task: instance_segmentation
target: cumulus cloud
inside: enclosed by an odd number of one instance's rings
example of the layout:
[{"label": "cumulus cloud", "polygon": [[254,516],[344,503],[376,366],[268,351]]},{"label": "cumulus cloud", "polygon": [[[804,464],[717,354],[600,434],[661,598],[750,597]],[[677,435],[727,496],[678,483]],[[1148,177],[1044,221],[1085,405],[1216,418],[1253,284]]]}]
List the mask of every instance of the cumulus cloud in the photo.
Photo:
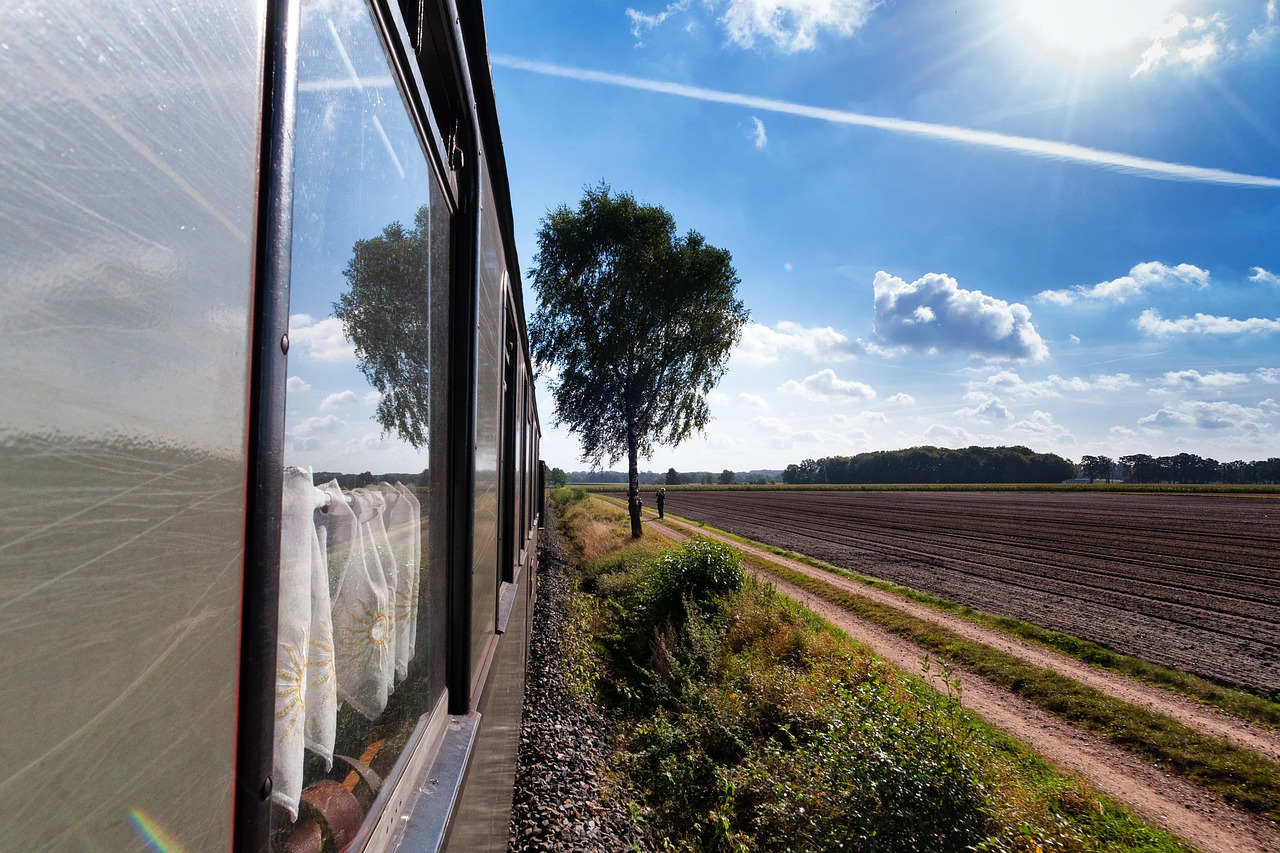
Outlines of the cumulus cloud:
[{"label": "cumulus cloud", "polygon": [[867,384],[851,380],[842,380],[830,369],[825,369],[807,377],[803,381],[789,380],[778,388],[780,392],[796,394],[817,402],[828,402],[836,400],[870,400],[876,398],[876,392]]},{"label": "cumulus cloud", "polygon": [[1024,380],[1018,373],[1008,370],[1002,370],[969,384],[970,392],[997,391],[1005,395],[1025,399],[1048,398],[1059,398],[1067,394],[1110,393],[1138,386],[1129,374],[1124,373],[1095,375],[1086,379],[1078,376],[1066,378],[1053,374],[1042,380]]},{"label": "cumulus cloud", "polygon": [[1147,334],[1161,337],[1180,334],[1213,335],[1265,334],[1280,331],[1280,319],[1248,318],[1243,320],[1197,313],[1192,317],[1182,317],[1177,320],[1164,320],[1155,309],[1146,309],[1136,322],[1140,330]]},{"label": "cumulus cloud", "polygon": [[980,444],[978,437],[963,428],[944,424],[934,424],[924,431],[924,436],[928,443],[937,446],[956,448]]},{"label": "cumulus cloud", "polygon": [[915,404],[915,397],[905,392],[899,392],[888,397],[886,402],[893,404],[907,406]]},{"label": "cumulus cloud", "polygon": [[1265,269],[1260,267],[1253,267],[1250,275],[1249,280],[1256,283],[1274,285],[1280,286],[1280,276]]},{"label": "cumulus cloud", "polygon": [[1153,389],[1153,392],[1220,390],[1250,382],[1248,374],[1218,371],[1212,371],[1207,374],[1202,374],[1192,368],[1187,370],[1166,372]]},{"label": "cumulus cloud", "polygon": [[355,348],[346,338],[341,320],[332,317],[316,322],[308,314],[295,314],[290,316],[289,329],[290,350],[292,355],[300,349],[311,357],[323,362],[355,361]]},{"label": "cumulus cloud", "polygon": [[880,0],[729,0],[721,19],[730,41],[744,48],[754,47],[758,41],[771,42],[779,51],[791,53],[812,50],[816,45],[817,36],[824,31],[843,37],[850,36],[864,24]]},{"label": "cumulus cloud", "polygon": [[757,323],[749,322],[744,326],[740,340],[733,352],[733,358],[743,365],[762,365],[777,362],[784,354],[797,353],[812,360],[833,361],[845,361],[879,349],[867,345],[859,340],[853,340],[831,327],[806,327],[790,321],[781,321],[773,327]]},{"label": "cumulus cloud", "polygon": [[290,376],[287,380],[287,392],[291,394],[304,392],[310,390],[312,386],[300,377],[296,376]]},{"label": "cumulus cloud", "polygon": [[317,433],[331,432],[344,424],[342,420],[332,414],[325,416],[316,416],[303,420],[290,431],[292,436],[299,438],[311,436]]},{"label": "cumulus cloud", "polygon": [[1066,428],[1056,423],[1052,414],[1041,410],[1036,410],[1027,418],[1010,425],[1007,429],[1012,432],[1022,433],[1037,439],[1062,443],[1074,443],[1074,438]]},{"label": "cumulus cloud", "polygon": [[1207,288],[1209,281],[1209,272],[1190,264],[1170,266],[1154,261],[1139,264],[1131,268],[1127,275],[1090,286],[1082,285],[1066,289],[1041,291],[1036,297],[1037,301],[1059,305],[1069,305],[1078,300],[1089,300],[1120,303],[1142,295],[1153,288],[1174,286],[1179,284],[1199,289]]},{"label": "cumulus cloud", "polygon": [[1013,415],[1007,407],[996,397],[990,397],[984,400],[979,401],[976,405],[959,409],[954,412],[955,416],[990,424],[993,419],[1012,419]]},{"label": "cumulus cloud", "polygon": [[1225,401],[1184,401],[1175,403],[1166,403],[1159,411],[1138,420],[1138,424],[1144,428],[1155,430],[1192,428],[1213,431],[1223,430],[1253,435],[1272,430],[1273,426],[1267,419],[1268,413],[1261,407],[1250,407]]},{"label": "cumulus cloud", "polygon": [[1189,17],[1181,13],[1175,13],[1158,29],[1152,35],[1152,43],[1142,54],[1140,63],[1131,73],[1132,78],[1148,73],[1161,66],[1188,66],[1194,70],[1199,70],[1234,49],[1234,43],[1229,39],[1227,21],[1220,13],[1204,16]]},{"label": "cumulus cloud", "polygon": [[755,149],[762,150],[767,146],[767,136],[763,122],[757,116],[752,116],[753,128],[751,135]]},{"label": "cumulus cloud", "polygon": [[1032,324],[1030,311],[1021,303],[1009,303],[974,290],[960,289],[955,279],[943,274],[930,273],[911,283],[880,270],[874,280],[875,328],[878,336],[891,343],[924,352],[959,351],[991,360],[1041,360],[1048,356],[1048,348]]},{"label": "cumulus cloud", "polygon": [[746,392],[742,392],[737,395],[736,400],[738,404],[744,407],[767,413],[770,409],[769,403],[763,398],[757,395]]},{"label": "cumulus cloud", "polygon": [[354,405],[357,401],[357,396],[352,390],[345,390],[344,391],[331,394],[325,397],[320,404],[320,410],[326,410],[332,408]]}]

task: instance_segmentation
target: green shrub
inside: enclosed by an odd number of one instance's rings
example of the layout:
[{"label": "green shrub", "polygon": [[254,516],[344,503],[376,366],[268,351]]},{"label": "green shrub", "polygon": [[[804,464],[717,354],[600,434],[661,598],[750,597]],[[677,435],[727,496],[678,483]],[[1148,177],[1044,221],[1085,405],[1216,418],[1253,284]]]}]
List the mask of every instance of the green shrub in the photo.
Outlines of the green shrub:
[{"label": "green shrub", "polygon": [[725,544],[694,536],[676,548],[664,553],[650,566],[642,595],[641,606],[648,612],[650,623],[655,624],[674,617],[678,620],[678,610],[685,598],[702,607],[710,605],[717,596],[740,590],[746,577],[737,552]]}]

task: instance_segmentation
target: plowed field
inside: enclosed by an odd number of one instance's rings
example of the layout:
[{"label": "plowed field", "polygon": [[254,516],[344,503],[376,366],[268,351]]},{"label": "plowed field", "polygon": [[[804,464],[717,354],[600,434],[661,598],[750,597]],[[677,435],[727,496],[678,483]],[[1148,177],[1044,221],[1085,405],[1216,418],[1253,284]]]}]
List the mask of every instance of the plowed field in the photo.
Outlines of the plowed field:
[{"label": "plowed field", "polygon": [[1280,695],[1280,500],[1209,496],[988,492],[706,492],[668,492],[666,511],[855,571],[937,594],[948,599],[1091,639],[1117,650],[1257,692]]}]

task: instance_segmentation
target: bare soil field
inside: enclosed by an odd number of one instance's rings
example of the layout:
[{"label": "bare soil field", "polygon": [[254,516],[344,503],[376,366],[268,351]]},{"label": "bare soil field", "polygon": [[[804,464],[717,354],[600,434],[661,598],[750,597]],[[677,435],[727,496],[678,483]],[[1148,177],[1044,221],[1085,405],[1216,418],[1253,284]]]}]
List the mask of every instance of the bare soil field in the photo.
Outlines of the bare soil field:
[{"label": "bare soil field", "polygon": [[988,492],[805,492],[765,491],[668,492],[666,511],[863,574],[886,579],[991,612],[1012,616],[1099,642],[1119,651],[1260,693],[1280,696],[1280,500],[1215,496]]}]

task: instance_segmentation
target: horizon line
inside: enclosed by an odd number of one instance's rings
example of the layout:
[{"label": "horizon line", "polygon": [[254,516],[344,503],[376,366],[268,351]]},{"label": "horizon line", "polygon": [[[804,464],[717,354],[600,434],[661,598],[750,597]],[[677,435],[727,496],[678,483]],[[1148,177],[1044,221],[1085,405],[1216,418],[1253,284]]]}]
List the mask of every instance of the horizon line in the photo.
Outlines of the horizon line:
[{"label": "horizon line", "polygon": [[615,86],[713,103],[719,103],[855,126],[859,126],[1001,150],[1061,162],[1074,162],[1152,179],[1256,188],[1280,188],[1280,178],[1261,176],[1159,160],[1068,143],[907,119],[878,116],[796,103],[608,72],[560,65],[507,55],[490,56],[493,65],[550,76]]}]

